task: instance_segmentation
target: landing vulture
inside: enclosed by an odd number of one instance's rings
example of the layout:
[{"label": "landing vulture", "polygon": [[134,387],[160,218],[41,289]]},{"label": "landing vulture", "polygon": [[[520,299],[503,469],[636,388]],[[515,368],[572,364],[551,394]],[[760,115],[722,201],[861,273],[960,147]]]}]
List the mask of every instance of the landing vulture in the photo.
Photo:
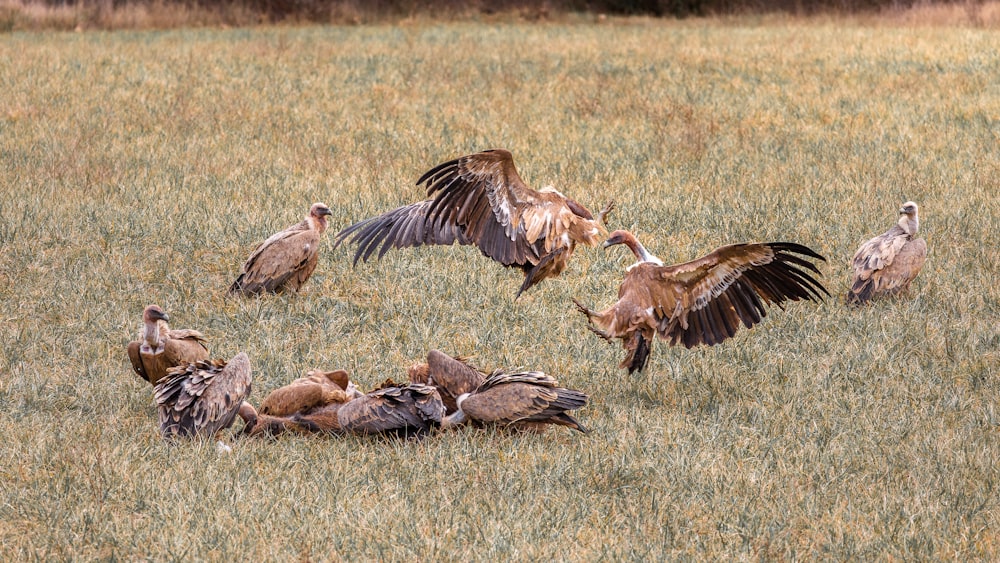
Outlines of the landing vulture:
[{"label": "landing vulture", "polygon": [[903,204],[899,211],[899,219],[896,225],[885,233],[869,240],[858,249],[853,258],[852,263],[853,274],[852,287],[845,297],[849,304],[861,305],[878,296],[895,294],[908,289],[910,284],[920,271],[926,259],[927,248],[925,240],[915,238],[918,231],[918,205],[911,201]]},{"label": "landing vulture", "polygon": [[820,300],[829,293],[809,272],[820,274],[815,265],[798,255],[826,261],[823,257],[803,245],[788,242],[748,243],[724,246],[697,260],[665,267],[660,259],[652,255],[628,231],[615,231],[604,244],[604,248],[623,243],[632,250],[639,261],[629,267],[620,288],[618,301],[606,310],[597,313],[574,300],[578,308],[597,328],[590,326],[593,331],[607,340],[620,338],[627,355],[620,365],[631,373],[643,370],[650,354],[654,333],[674,345],[681,343],[688,348],[701,344],[714,345],[734,336],[741,322],[749,329],[766,316],[765,304],[781,305],[787,300]]},{"label": "landing vulture", "polygon": [[297,292],[302,285],[307,281],[317,266],[320,239],[327,226],[326,216],[331,215],[331,210],[322,203],[314,203],[303,221],[271,236],[254,251],[243,265],[239,276],[228,289],[230,294],[252,295],[267,292],[276,293],[289,289]]},{"label": "landing vulture", "polygon": [[167,323],[169,317],[158,305],[148,305],[143,312],[143,327],[138,340],[130,342],[127,347],[127,352],[135,373],[154,386],[167,374],[167,370],[173,367],[197,361],[209,359],[209,353],[205,345],[205,338],[199,331],[187,329],[177,330],[170,329]]},{"label": "landing vulture", "polygon": [[395,209],[352,225],[336,235],[335,247],[347,240],[358,245],[353,259],[367,261],[377,250],[379,259],[391,248],[415,247],[423,245],[475,245],[487,256],[508,267],[519,267],[526,276],[516,296],[545,279],[557,276],[565,269],[577,243],[595,246],[606,231],[603,224],[613,204],[608,204],[596,219],[585,207],[548,186],[538,192],[528,187],[517,173],[511,152],[501,149],[495,149],[461,157],[441,164],[423,174],[416,183],[426,187],[428,199]]},{"label": "landing vulture", "polygon": [[158,406],[160,430],[164,438],[205,436],[211,438],[231,425],[238,414],[246,420],[250,417],[254,407],[245,402],[251,390],[251,367],[247,354],[240,352],[228,362],[222,360],[200,361],[171,369],[165,378],[158,383],[155,389],[155,400]]},{"label": "landing vulture", "polygon": [[410,366],[408,372],[410,382],[429,385],[436,388],[446,409],[446,414],[450,415],[457,410],[457,398],[464,393],[474,392],[486,379],[487,375],[470,365],[463,359],[450,356],[438,350],[431,350],[427,356],[427,362]]},{"label": "landing vulture", "polygon": [[566,426],[585,433],[587,429],[566,411],[581,409],[587,404],[588,396],[579,391],[558,387],[558,381],[542,372],[526,372],[506,374],[498,371],[491,375],[474,391],[461,394],[457,399],[458,410],[444,419],[441,428],[446,429],[471,421],[483,425],[492,424],[526,430],[542,430],[544,423]]}]

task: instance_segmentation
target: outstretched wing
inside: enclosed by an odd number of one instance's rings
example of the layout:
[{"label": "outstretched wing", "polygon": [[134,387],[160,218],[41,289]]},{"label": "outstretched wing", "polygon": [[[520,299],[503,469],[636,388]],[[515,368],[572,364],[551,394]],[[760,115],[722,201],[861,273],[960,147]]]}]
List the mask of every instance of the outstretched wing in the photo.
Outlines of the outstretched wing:
[{"label": "outstretched wing", "polygon": [[464,235],[460,226],[447,223],[432,225],[428,220],[428,212],[435,200],[427,200],[398,208],[357,223],[339,232],[335,238],[335,248],[348,239],[358,245],[353,260],[354,266],[359,260],[366,261],[378,250],[378,259],[392,248],[418,247],[422,245],[449,245],[457,242],[463,245],[472,244]]},{"label": "outstretched wing", "polygon": [[821,274],[814,264],[798,255],[826,261],[821,255],[800,244],[784,242],[727,245],[721,247],[703,258],[679,265],[635,268],[629,273],[640,271],[636,276],[649,276],[649,305],[657,322],[656,330],[661,337],[670,340],[671,345],[682,343],[689,348],[701,344],[714,345],[734,336],[741,322],[749,329],[766,316],[765,304],[781,305],[788,300],[822,300],[827,291],[811,274]]},{"label": "outstretched wing", "polygon": [[230,426],[237,415],[240,406],[251,391],[251,369],[249,359],[245,353],[240,353],[227,363],[221,360],[201,361],[172,369],[168,374],[155,388],[155,399],[158,406],[161,433],[166,438],[178,436],[210,436]]},{"label": "outstretched wing", "polygon": [[361,434],[395,433],[406,434],[427,432],[431,427],[439,426],[445,410],[437,391],[433,387],[417,384],[411,384],[400,387],[394,386],[381,388],[349,402],[340,408],[337,415],[340,426],[344,431]]},{"label": "outstretched wing", "polygon": [[264,292],[276,292],[282,289],[286,283],[295,290],[304,283],[312,273],[318,261],[318,246],[320,239],[319,233],[310,228],[308,221],[303,221],[270,237],[253,252],[242,267],[241,273],[229,289],[230,293],[254,294]]}]

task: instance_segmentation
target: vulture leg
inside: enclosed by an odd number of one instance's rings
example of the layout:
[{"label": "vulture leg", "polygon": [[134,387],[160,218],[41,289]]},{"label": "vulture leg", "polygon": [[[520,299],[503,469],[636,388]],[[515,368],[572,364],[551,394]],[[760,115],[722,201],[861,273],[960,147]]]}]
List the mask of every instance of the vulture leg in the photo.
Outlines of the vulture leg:
[{"label": "vulture leg", "polygon": [[587,328],[596,334],[601,337],[609,343],[611,343],[613,338],[610,334],[592,325],[588,324]]},{"label": "vulture leg", "polygon": [[577,310],[587,316],[588,323],[592,322],[592,317],[597,315],[597,312],[594,311],[583,305],[579,300],[574,297],[572,299],[577,308]]},{"label": "vulture leg", "polygon": [[604,206],[598,214],[597,219],[606,226],[609,224],[607,220],[608,216],[615,206],[615,201],[611,200]]}]

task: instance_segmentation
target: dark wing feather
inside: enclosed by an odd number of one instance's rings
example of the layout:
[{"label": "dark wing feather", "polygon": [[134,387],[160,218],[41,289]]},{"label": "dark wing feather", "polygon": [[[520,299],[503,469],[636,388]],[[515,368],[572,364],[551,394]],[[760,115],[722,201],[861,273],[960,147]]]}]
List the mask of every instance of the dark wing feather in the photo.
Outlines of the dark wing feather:
[{"label": "dark wing feather", "polygon": [[133,341],[128,344],[127,349],[128,356],[134,372],[149,383],[150,379],[144,367],[140,353],[141,341]]},{"label": "dark wing feather", "polygon": [[582,431],[587,430],[565,411],[580,409],[587,404],[588,396],[578,391],[557,387],[558,383],[555,379],[541,372],[525,372],[508,374],[496,372],[487,378],[477,391],[464,399],[461,406],[462,411],[471,419],[481,423],[507,425],[527,422],[550,423],[570,426]]},{"label": "dark wing feather", "polygon": [[397,433],[401,434],[422,433],[440,425],[445,409],[435,388],[419,384],[410,384],[405,386],[384,387],[349,402],[339,409],[337,416],[341,428],[347,432],[362,434]]},{"label": "dark wing feather", "polygon": [[229,289],[230,293],[242,293],[250,295],[265,292],[279,292],[288,284],[290,288],[296,289],[307,280],[314,270],[318,260],[318,247],[320,240],[320,234],[311,228],[308,221],[303,221],[269,237],[253,252],[242,267],[241,273]]},{"label": "dark wing feather", "polygon": [[358,244],[353,261],[355,265],[359,260],[366,261],[377,251],[379,259],[391,248],[417,247],[423,245],[449,245],[457,242],[464,245],[471,244],[457,225],[447,224],[434,225],[428,219],[428,212],[433,201],[427,200],[398,208],[354,224],[339,232],[335,238],[335,247],[346,241]]},{"label": "dark wing feather", "polygon": [[181,436],[212,436],[231,425],[237,415],[240,406],[251,391],[251,371],[249,359],[245,353],[240,353],[227,363],[221,360],[201,361],[172,369],[168,374],[155,388],[155,400],[158,406],[161,433],[166,438]]},{"label": "dark wing feather", "polygon": [[437,388],[448,414],[457,410],[456,402],[457,396],[475,391],[486,380],[486,375],[458,358],[454,358],[437,350],[432,350],[428,353],[427,360],[428,371],[427,383]]}]

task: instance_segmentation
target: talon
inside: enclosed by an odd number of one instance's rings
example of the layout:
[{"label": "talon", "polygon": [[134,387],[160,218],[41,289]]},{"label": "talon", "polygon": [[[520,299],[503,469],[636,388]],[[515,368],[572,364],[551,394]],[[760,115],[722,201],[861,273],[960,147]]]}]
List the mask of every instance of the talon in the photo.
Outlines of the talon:
[{"label": "talon", "polygon": [[578,300],[574,297],[572,299],[578,311],[586,315],[589,323],[594,313],[590,309],[585,306]]},{"label": "talon", "polygon": [[601,337],[609,343],[613,342],[612,341],[612,336],[606,332],[595,327],[591,325],[588,325],[588,329],[589,329],[596,334]]},{"label": "talon", "polygon": [[615,202],[612,200],[610,200],[599,213],[598,216],[601,222],[606,226],[608,225],[608,216],[615,206]]}]

